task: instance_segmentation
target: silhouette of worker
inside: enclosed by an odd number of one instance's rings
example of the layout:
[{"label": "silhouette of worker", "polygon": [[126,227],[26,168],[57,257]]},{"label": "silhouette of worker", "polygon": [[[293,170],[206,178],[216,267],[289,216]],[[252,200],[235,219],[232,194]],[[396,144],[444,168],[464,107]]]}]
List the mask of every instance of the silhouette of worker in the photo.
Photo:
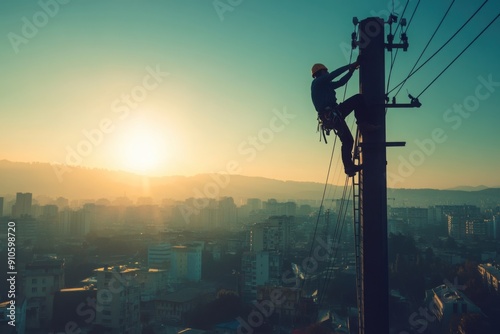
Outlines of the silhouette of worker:
[{"label": "silhouette of worker", "polygon": [[[354,143],[353,137],[344,119],[354,110],[356,121],[361,131],[366,130],[374,130],[376,127],[368,122],[367,111],[363,96],[359,94],[354,95],[338,105],[335,90],[348,82],[354,72],[360,65],[360,57],[356,62],[339,68],[329,73],[325,65],[318,63],[313,65],[312,70],[312,76],[314,79],[311,85],[311,98],[323,127],[329,135],[329,130],[333,129],[338,136],[342,143],[341,154],[345,172],[349,176],[353,176],[362,169],[362,165],[355,165],[352,159],[352,151]],[[347,73],[338,80],[332,81],[342,74],[347,71]]]}]

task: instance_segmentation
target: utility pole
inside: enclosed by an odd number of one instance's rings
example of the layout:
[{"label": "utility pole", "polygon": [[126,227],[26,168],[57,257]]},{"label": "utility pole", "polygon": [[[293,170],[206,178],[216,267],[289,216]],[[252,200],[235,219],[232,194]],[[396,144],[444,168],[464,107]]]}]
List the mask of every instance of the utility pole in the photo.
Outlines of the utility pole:
[{"label": "utility pole", "polygon": [[368,18],[359,22],[359,45],[362,64],[359,71],[360,81],[360,92],[364,97],[368,107],[368,111],[372,116],[372,122],[380,127],[374,131],[362,133],[359,141],[360,151],[360,161],[364,166],[359,176],[360,194],[360,216],[361,278],[361,306],[362,322],[360,322],[360,334],[372,334],[389,333],[389,298],[388,275],[387,199],[386,172],[386,140],[385,117],[385,62],[384,58],[385,48],[384,21],[379,18]]},{"label": "utility pole", "polygon": [[[371,118],[371,122],[379,126],[376,130],[361,133],[359,140],[359,158],[364,167],[358,176],[359,226],[360,282],[361,282],[359,304],[360,311],[359,334],[372,334],[389,333],[389,303],[388,258],[387,205],[386,148],[390,146],[404,146],[405,142],[386,142],[386,108],[397,108],[420,107],[419,100],[410,96],[411,104],[386,104],[385,83],[385,49],[402,48],[405,52],[409,46],[405,31],[401,33],[402,44],[393,44],[392,25],[398,19],[392,14],[387,22],[377,17],[367,18],[359,22],[359,39],[357,43],[362,59],[360,70],[360,93],[364,96]],[[391,30],[385,43],[384,23],[390,24]],[[405,26],[407,21],[402,19],[400,25]]]}]

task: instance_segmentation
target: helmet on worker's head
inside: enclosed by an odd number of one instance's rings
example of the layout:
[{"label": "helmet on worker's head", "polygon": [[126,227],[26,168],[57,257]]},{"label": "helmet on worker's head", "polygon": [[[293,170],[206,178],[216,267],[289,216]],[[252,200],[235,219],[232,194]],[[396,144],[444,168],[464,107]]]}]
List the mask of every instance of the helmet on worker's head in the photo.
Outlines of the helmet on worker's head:
[{"label": "helmet on worker's head", "polygon": [[315,77],[317,72],[321,70],[328,70],[326,66],[320,63],[317,63],[313,65],[312,68],[311,73],[312,71],[312,75],[313,79]]}]

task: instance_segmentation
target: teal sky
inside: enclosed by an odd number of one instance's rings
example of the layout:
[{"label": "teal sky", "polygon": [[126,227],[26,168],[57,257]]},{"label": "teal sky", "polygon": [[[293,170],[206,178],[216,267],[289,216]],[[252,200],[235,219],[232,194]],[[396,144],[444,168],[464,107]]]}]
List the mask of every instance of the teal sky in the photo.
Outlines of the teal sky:
[{"label": "teal sky", "polygon": [[[0,3],[0,94],[2,158],[13,161],[34,161],[132,171],[154,175],[188,175],[223,172],[288,180],[325,182],[334,137],[330,137],[328,145],[319,141],[315,111],[310,100],[310,68],[314,62],[323,62],[332,70],[348,63],[352,18],[379,16],[385,19],[394,6],[392,1],[373,1],[197,0],[119,0],[59,0],[21,1],[5,0]],[[447,188],[462,185],[500,186],[499,124],[500,120],[500,47],[498,43],[500,24],[499,19],[420,97],[421,109],[394,109],[387,112],[387,141],[407,141],[406,147],[388,149],[388,186],[398,188]],[[500,0],[489,0],[480,12],[448,46],[409,80],[398,95],[398,102],[407,102],[407,89],[414,97],[500,12]],[[408,30],[410,50],[398,53],[391,78],[391,88],[406,77],[451,2],[422,0]],[[456,0],[449,14],[421,60],[426,59],[459,28],[483,1]],[[333,166],[333,183],[343,183],[344,177],[337,144]],[[358,92],[358,73],[348,84],[347,97]],[[405,15],[408,21],[418,1],[411,0]],[[395,0],[394,11],[401,14],[406,1]],[[336,93],[341,102],[344,91],[342,87]],[[388,75],[390,53],[386,53]]]}]

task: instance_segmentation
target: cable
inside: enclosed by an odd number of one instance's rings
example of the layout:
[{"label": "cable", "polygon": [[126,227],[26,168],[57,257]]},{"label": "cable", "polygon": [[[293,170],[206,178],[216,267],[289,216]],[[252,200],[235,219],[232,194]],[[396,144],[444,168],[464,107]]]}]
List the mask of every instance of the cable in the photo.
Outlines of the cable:
[{"label": "cable", "polygon": [[[393,58],[392,56],[392,49],[391,52],[391,64],[390,71],[388,77],[388,81],[386,91],[389,89],[389,85],[393,67],[395,63],[399,51],[399,47],[395,53]],[[405,33],[407,32],[413,19],[416,12],[419,6],[420,2],[420,0],[418,0],[418,1],[415,7],[408,23],[406,27]],[[396,29],[395,33],[396,35],[397,29],[397,28],[401,25],[398,25]],[[389,92],[386,93],[389,94]]]},{"label": "cable", "polygon": [[419,6],[420,2],[420,0],[418,0],[418,1],[412,14],[409,21],[408,22],[405,32],[407,32],[410,26],[414,16]]},{"label": "cable", "polygon": [[[330,174],[335,148],[337,140],[337,136],[336,135],[332,149],[332,151],[329,165],[326,179],[325,184],[323,191],[322,198],[320,203],[320,207],[318,213],[314,230],[313,237],[311,241],[311,245],[308,258],[309,257],[310,258],[313,251],[314,241],[316,238],[317,231],[321,214],[325,197],[326,190],[329,182],[328,182]],[[301,283],[301,287],[305,287],[304,286],[306,279],[303,279],[305,280]]]},{"label": "cable", "polygon": [[397,85],[391,90],[387,93],[389,94],[406,82],[408,79],[416,73],[425,65],[436,55],[458,34],[470,21],[482,8],[488,1],[489,0],[485,0],[484,2],[472,15],[444,44],[432,55],[422,64],[415,70],[408,75],[406,79],[401,82]]},{"label": "cable", "polygon": [[[414,70],[420,60],[436,34],[442,24],[444,20],[447,16],[449,12],[455,1],[456,0],[453,0],[446,11],[438,25],[424,48],[421,53],[417,60],[410,71],[409,72],[410,74]],[[405,79],[399,89],[394,96],[395,97],[396,97],[404,85],[407,79]]]},{"label": "cable", "polygon": [[[410,0],[407,0],[406,4],[401,15],[401,18],[403,18],[407,8]],[[400,26],[399,24],[396,28],[394,35],[395,34],[396,34]]]},{"label": "cable", "polygon": [[416,98],[418,99],[441,75],[462,55],[485,31],[497,20],[500,15],[500,13],[499,13],[470,43],[446,66],[436,77],[436,78],[432,80]]},{"label": "cable", "polygon": [[[346,192],[349,187],[349,179],[350,179],[347,175],[344,186],[343,194],[340,207],[337,217],[338,217],[337,222],[334,233],[333,237],[334,245],[334,252],[330,257],[328,263],[330,268],[334,262],[337,256],[338,251],[340,243],[340,240],[345,223],[345,218],[347,210],[346,201]],[[321,305],[323,301],[326,294],[329,283],[331,279],[332,273],[330,269],[326,275],[323,285],[323,287],[319,293],[318,304]],[[349,197],[350,195],[350,189],[349,191]],[[346,207],[344,210],[344,205]]]}]

